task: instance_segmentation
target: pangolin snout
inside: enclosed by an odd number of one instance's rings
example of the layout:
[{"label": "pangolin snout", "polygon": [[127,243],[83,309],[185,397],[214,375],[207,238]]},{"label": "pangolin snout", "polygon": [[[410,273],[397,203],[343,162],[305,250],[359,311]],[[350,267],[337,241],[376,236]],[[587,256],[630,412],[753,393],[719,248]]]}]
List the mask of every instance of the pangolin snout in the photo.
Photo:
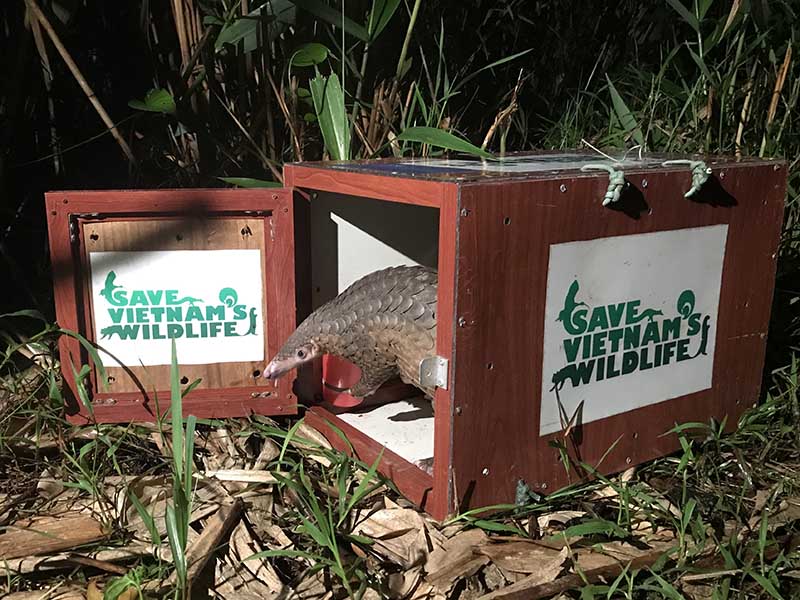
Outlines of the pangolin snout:
[{"label": "pangolin snout", "polygon": [[271,361],[265,368],[263,372],[263,377],[267,379],[277,379],[287,371],[276,361]]}]

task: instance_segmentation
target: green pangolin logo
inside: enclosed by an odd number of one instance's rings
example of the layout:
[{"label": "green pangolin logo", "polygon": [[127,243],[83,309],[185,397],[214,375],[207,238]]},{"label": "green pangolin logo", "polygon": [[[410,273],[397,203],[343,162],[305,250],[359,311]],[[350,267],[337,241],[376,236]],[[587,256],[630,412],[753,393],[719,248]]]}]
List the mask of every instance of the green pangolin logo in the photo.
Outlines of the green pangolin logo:
[{"label": "green pangolin logo", "polygon": [[608,305],[591,307],[586,303],[578,300],[579,282],[575,279],[565,295],[563,307],[555,320],[562,325],[566,335],[562,344],[566,365],[551,375],[552,391],[560,391],[568,381],[574,389],[587,384],[694,359],[707,353],[711,317],[695,311],[696,296],[692,290],[685,290],[676,297],[676,316],[666,316],[662,310],[650,308],[642,309],[641,300],[631,300]]},{"label": "green pangolin logo", "polygon": [[202,299],[172,289],[160,290],[128,290],[123,286],[116,283],[116,274],[112,269],[106,276],[103,289],[99,293],[109,305],[105,308],[113,324],[100,330],[101,339],[110,339],[116,336],[122,340],[135,340],[232,337],[256,335],[258,309],[238,303],[238,292],[232,286],[221,289],[215,303],[207,303]]}]

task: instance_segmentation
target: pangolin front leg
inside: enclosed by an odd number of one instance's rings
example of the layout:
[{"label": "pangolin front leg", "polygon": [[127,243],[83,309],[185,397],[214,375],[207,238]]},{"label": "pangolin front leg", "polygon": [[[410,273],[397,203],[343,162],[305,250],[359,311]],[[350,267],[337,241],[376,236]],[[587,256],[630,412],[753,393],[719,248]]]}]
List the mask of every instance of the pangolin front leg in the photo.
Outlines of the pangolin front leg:
[{"label": "pangolin front leg", "polygon": [[368,376],[362,373],[362,376],[358,382],[350,388],[349,393],[355,397],[365,397],[375,392],[383,384],[397,374],[396,368],[388,368],[386,369],[372,371]]}]

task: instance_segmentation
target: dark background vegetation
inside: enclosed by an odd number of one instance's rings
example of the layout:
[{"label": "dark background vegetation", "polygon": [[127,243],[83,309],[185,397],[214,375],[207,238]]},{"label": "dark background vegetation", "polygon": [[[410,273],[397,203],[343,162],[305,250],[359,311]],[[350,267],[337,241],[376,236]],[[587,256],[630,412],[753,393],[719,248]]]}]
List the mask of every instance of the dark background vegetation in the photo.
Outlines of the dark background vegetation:
[{"label": "dark background vegetation", "polygon": [[[367,60],[363,62],[364,42],[348,32],[345,38],[347,114],[357,98],[364,119],[374,118],[381,126],[375,148],[366,148],[357,134],[352,134],[351,157],[417,153],[419,146],[389,147],[389,136],[413,125],[441,126],[479,146],[521,77],[516,105],[487,146],[497,152],[502,134],[507,151],[579,146],[584,139],[599,147],[630,147],[644,141],[648,150],[782,156],[790,160],[792,174],[770,352],[772,367],[787,363],[787,348],[795,343],[797,279],[795,208],[796,194],[798,68],[790,50],[796,42],[797,1],[662,0],[650,2],[573,0],[421,1],[400,78],[398,63],[415,0],[401,0],[385,29],[370,43]],[[275,180],[283,162],[327,158],[311,101],[303,96],[315,71],[342,74],[341,30],[320,16],[320,5],[329,4],[335,16],[342,9],[339,0],[271,1],[256,19],[240,19],[264,4],[258,0],[134,0],[123,2],[42,0],[39,6],[136,157],[130,162],[104,125],[37,20],[30,17],[25,0],[0,2],[0,65],[4,74],[0,95],[0,262],[3,280],[2,311],[33,307],[52,317],[43,193],[48,190],[143,187],[224,186],[220,175]],[[178,105],[173,114],[137,110],[128,105],[154,88],[165,90]],[[289,67],[290,56],[309,41],[324,44],[330,52],[317,66]],[[356,23],[366,24],[372,1],[346,1],[345,14]],[[248,22],[253,25],[247,38],[215,49],[215,40]],[[184,74],[179,20],[187,30],[184,52],[198,58]],[[385,86],[385,110],[373,105],[375,88]],[[609,78],[623,101],[622,108],[612,102]],[[384,8],[395,2],[374,2]],[[185,17],[175,18],[175,6]]]}]

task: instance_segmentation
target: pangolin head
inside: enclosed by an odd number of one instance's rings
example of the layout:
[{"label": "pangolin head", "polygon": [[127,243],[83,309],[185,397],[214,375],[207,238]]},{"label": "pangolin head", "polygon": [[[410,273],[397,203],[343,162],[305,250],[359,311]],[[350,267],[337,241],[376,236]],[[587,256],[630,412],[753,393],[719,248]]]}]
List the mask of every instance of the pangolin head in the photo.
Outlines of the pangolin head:
[{"label": "pangolin head", "polygon": [[313,326],[314,322],[310,319],[300,325],[287,340],[279,351],[266,366],[262,375],[267,379],[277,379],[291,370],[324,354],[324,350],[317,336],[318,328]]}]

